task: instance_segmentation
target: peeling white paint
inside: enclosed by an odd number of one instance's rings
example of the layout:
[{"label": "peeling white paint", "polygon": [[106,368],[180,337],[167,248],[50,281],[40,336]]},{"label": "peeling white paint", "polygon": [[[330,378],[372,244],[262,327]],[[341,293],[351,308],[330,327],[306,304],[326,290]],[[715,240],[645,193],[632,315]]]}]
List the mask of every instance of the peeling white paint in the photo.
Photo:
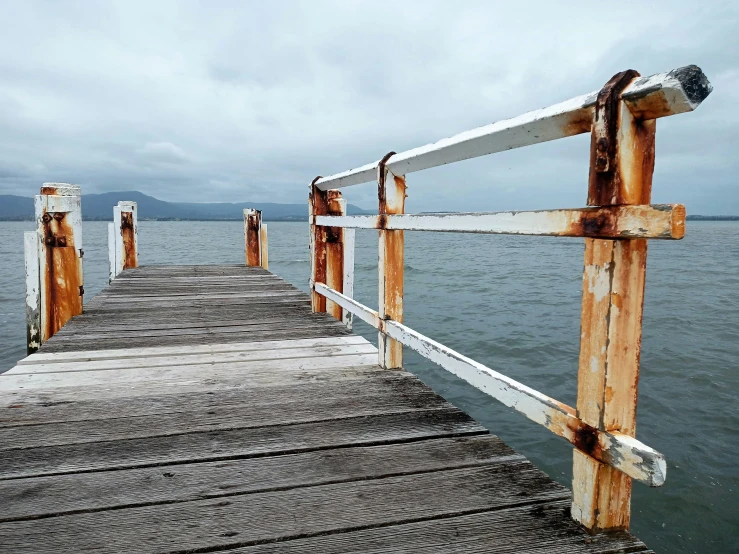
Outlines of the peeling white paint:
[{"label": "peeling white paint", "polygon": [[[682,239],[683,233],[674,234],[675,224],[684,221],[685,214],[684,205],[624,206],[554,210],[470,213],[404,214],[383,216],[383,229],[398,230],[489,234],[502,234],[581,237],[594,235],[594,231],[583,231],[583,218],[600,216],[616,223],[612,229],[605,228],[599,236],[617,238],[626,237],[631,238]],[[379,216],[319,216],[314,217],[315,225],[369,229],[378,228],[380,224]]]},{"label": "peeling white paint", "polygon": [[[504,404],[518,411],[531,420],[546,427],[556,434],[572,442],[576,440],[574,430],[583,427],[584,423],[576,417],[574,409],[473,360],[397,322],[390,320],[381,320],[378,312],[320,283],[315,283],[315,291],[357,315],[360,319],[379,329],[380,333],[400,342]],[[664,482],[664,456],[632,437],[618,433],[611,433],[594,429],[600,450],[604,453],[598,460],[613,466],[633,478],[652,486],[661,486]]]},{"label": "peeling white paint", "polygon": [[591,372],[596,373],[599,371],[599,365],[598,358],[595,356],[591,356],[590,361],[590,368]]},{"label": "peeling white paint", "polygon": [[601,301],[607,295],[610,293],[610,284],[611,276],[609,272],[610,263],[606,263],[603,267],[589,265],[584,268],[584,278],[587,283],[587,288],[588,292],[594,295],[596,301]]},{"label": "peeling white paint", "polygon": [[[401,175],[446,164],[584,133],[590,130],[570,123],[578,121],[592,121],[598,90],[542,109],[535,110],[507,120],[503,120],[457,134],[449,138],[394,155],[386,162],[386,168],[394,174]],[[690,100],[678,77],[681,69],[637,79],[625,88],[622,94],[629,108],[637,111],[637,116],[642,115],[642,106],[660,100],[661,112],[650,114],[654,117],[662,117],[693,110],[700,104]],[[317,180],[315,184],[321,190],[336,189],[368,182],[374,180],[380,160],[362,166]]]}]

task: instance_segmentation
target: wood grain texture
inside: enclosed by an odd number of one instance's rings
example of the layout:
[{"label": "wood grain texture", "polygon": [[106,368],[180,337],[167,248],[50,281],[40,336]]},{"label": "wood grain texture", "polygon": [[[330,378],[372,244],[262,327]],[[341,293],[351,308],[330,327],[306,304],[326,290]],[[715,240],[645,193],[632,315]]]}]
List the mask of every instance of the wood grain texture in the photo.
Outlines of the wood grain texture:
[{"label": "wood grain texture", "polygon": [[[38,395],[24,393],[22,400],[15,395],[0,395],[0,427],[6,427],[61,422],[94,421],[159,414],[186,413],[243,406],[263,407],[275,402],[303,404],[310,405],[313,401],[328,402],[334,399],[353,399],[357,389],[356,379],[361,379],[363,395],[374,398],[381,397],[383,402],[391,402],[397,395],[410,396],[420,394],[433,394],[416,378],[405,373],[384,374],[371,366],[363,370],[355,367],[352,375],[342,372],[334,372],[330,375],[317,381],[303,380],[300,387],[296,387],[296,380],[286,380],[254,386],[237,381],[231,386],[225,385],[218,388],[204,389],[146,390],[145,386],[114,390],[119,394],[108,398],[98,395],[96,387],[85,387],[84,391],[93,391],[92,395],[66,396],[62,402],[42,389]],[[139,395],[138,391],[144,391],[149,394]]]},{"label": "wood grain texture", "polygon": [[279,425],[246,429],[229,429],[91,443],[84,443],[0,451],[0,479],[4,479],[45,475],[177,464],[283,454],[343,447],[414,441],[427,438],[458,436],[487,433],[485,429],[465,414],[455,409],[440,409],[424,411],[285,425]]},{"label": "wood grain texture", "polygon": [[[622,554],[626,552],[652,554],[642,543],[627,533],[616,533],[608,535],[589,535],[567,517],[569,505],[567,501],[554,501],[548,503],[497,510],[468,515],[345,532],[239,548],[228,551],[233,554],[305,554],[319,552],[323,554],[372,553],[473,554],[548,554],[563,552],[570,554]],[[520,533],[522,528],[528,531],[524,534]]]},{"label": "wood grain texture", "polygon": [[[616,432],[634,438],[635,430],[647,252],[646,239],[609,240],[585,239],[585,245],[577,406],[578,417],[598,430]],[[639,73],[628,71],[614,76],[599,93],[592,127],[588,200],[589,206],[646,204],[650,201],[654,166],[656,121],[636,119],[621,97],[619,88],[634,82]],[[632,478],[591,457],[587,451],[576,450],[573,455],[573,517],[590,529],[629,529]],[[662,483],[667,470],[663,459],[660,469]]]},{"label": "wood grain texture", "polygon": [[188,545],[188,550],[224,548],[257,542],[328,533],[343,529],[382,525],[500,508],[510,505],[528,505],[567,498],[570,494],[524,460],[502,465],[492,465],[326,485],[187,502],[61,516],[36,520],[0,523],[0,537],[9,531],[20,538],[14,551],[19,554],[73,551],[126,552],[162,552],[183,551],[172,547],[173,543]]},{"label": "wood grain texture", "polygon": [[0,551],[17,553],[78,552],[330,552],[349,551],[490,552],[643,552],[644,546],[628,534],[588,536],[570,520],[567,509],[569,493],[490,433],[406,371],[386,371],[377,364],[377,349],[327,313],[313,313],[309,296],[258,267],[232,266],[141,267],[126,270],[76,318],[0,380]]},{"label": "wood grain texture", "polygon": [[84,511],[109,509],[115,507],[187,501],[249,493],[433,471],[489,464],[503,464],[524,459],[496,437],[489,435],[426,440],[418,442],[314,451],[289,455],[184,464],[165,467],[151,467],[121,471],[107,471],[0,481],[0,497],[7,499],[0,520],[5,521]]}]

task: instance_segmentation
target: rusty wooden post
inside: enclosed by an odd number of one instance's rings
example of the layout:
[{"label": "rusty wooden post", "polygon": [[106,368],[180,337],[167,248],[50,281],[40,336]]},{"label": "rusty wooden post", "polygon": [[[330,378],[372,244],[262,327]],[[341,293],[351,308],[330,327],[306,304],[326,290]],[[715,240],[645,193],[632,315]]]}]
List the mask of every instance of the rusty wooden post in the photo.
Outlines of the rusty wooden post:
[{"label": "rusty wooden post", "polygon": [[252,209],[243,209],[244,221],[245,245],[246,261],[246,265],[250,267],[260,267],[262,264],[262,215],[260,210]]},{"label": "rusty wooden post", "polygon": [[[404,230],[384,230],[385,215],[404,213],[406,190],[405,175],[392,175],[386,168],[386,162],[395,152],[391,152],[384,157],[378,166],[379,232],[379,315],[382,320],[391,320],[402,323],[403,319],[404,263]],[[378,337],[379,366],[387,369],[402,368],[402,344],[386,335],[381,328]]]},{"label": "rusty wooden post", "polygon": [[138,267],[137,239],[137,202],[125,201],[119,201],[117,206],[113,206],[113,223],[108,225],[109,256],[109,278],[110,282],[124,270]]},{"label": "rusty wooden post", "polygon": [[[578,380],[577,414],[584,422],[604,431],[614,431],[631,436],[635,436],[635,424],[647,247],[646,239],[605,240],[585,238],[581,333]],[[636,120],[620,97],[621,91],[639,75],[634,70],[615,75],[598,94],[591,134],[591,157],[588,198],[588,205],[597,206],[648,204],[650,200],[654,158],[655,120]],[[574,450],[572,517],[590,530],[628,529],[630,520],[631,478],[579,450]]]},{"label": "rusty wooden post", "polygon": [[[60,183],[45,183],[41,188],[40,195],[35,195],[35,213],[37,222],[38,286],[39,313],[38,318],[39,327],[38,340],[31,340],[34,333],[29,332],[29,350],[34,344],[45,342],[61,329],[66,322],[73,317],[82,313],[84,289],[83,285],[81,195],[79,186]],[[27,260],[27,286],[34,270],[33,263]],[[27,299],[35,295],[32,290],[27,289]],[[34,250],[30,236],[28,240],[29,251]]]},{"label": "rusty wooden post", "polygon": [[315,225],[315,216],[328,215],[328,192],[320,190],[315,184],[321,177],[316,177],[310,185],[309,200],[311,276],[310,285],[311,289],[312,309],[313,313],[326,312],[327,302],[324,296],[315,291],[314,283],[326,283],[327,265],[327,248],[326,244],[327,228],[322,226]]},{"label": "rusty wooden post", "polygon": [[266,223],[261,225],[260,240],[261,262],[261,267],[266,270],[268,270],[268,242],[267,227]]},{"label": "rusty wooden post", "polygon": [[[334,290],[343,293],[345,289],[346,275],[346,254],[344,242],[347,230],[340,227],[328,227],[315,224],[315,217],[323,215],[338,216],[346,215],[346,202],[342,197],[341,192],[335,189],[324,191],[318,188],[315,183],[321,178],[316,176],[310,187],[309,200],[311,276],[312,312],[329,312],[337,319],[347,323],[347,312],[334,302],[327,299],[322,295],[315,291],[315,283],[322,283]],[[348,326],[352,324],[349,318]]]},{"label": "rusty wooden post", "polygon": [[[325,285],[339,292],[344,293],[344,229],[340,227],[325,227],[326,251],[326,278]],[[326,195],[328,216],[341,216],[346,215],[346,203],[339,190],[328,190]],[[330,300],[326,300],[326,311],[339,321],[343,320],[343,308]]]}]

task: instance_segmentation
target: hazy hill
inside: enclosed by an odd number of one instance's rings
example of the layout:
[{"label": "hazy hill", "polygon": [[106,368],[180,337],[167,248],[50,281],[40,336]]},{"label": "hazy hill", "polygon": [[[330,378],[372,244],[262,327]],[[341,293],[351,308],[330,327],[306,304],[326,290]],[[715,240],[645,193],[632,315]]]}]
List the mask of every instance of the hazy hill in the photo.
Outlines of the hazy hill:
[{"label": "hazy hill", "polygon": [[[258,203],[252,202],[226,203],[179,203],[163,201],[137,191],[85,194],[82,199],[82,208],[83,218],[87,220],[112,220],[112,207],[122,200],[137,201],[139,212],[139,219],[156,219],[163,220],[172,219],[195,220],[243,220],[243,208],[253,208],[262,210],[264,220],[282,221],[293,221],[307,220],[307,201],[303,204]],[[0,220],[28,220],[34,217],[33,198],[10,195],[0,195]],[[350,204],[346,207],[349,215],[368,213],[372,213]]]}]

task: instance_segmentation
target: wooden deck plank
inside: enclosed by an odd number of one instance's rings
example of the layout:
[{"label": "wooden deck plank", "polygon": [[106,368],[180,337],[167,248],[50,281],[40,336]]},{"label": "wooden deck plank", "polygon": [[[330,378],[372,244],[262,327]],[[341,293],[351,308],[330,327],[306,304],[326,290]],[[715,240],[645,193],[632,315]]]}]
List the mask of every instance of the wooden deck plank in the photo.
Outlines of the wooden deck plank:
[{"label": "wooden deck plank", "polygon": [[0,378],[0,552],[9,544],[13,553],[80,552],[350,552],[568,552],[577,553],[648,552],[643,544],[627,533],[590,536],[571,520],[568,510],[570,493],[407,372],[380,370],[375,347],[326,314],[312,314],[308,295],[259,267],[221,266],[145,266],[125,271],[43,347]]},{"label": "wooden deck plank", "polygon": [[415,441],[424,439],[488,433],[485,429],[465,414],[455,409],[440,409],[426,411],[332,420],[316,422],[241,429],[231,429],[164,436],[8,450],[0,451],[0,479],[5,479],[80,472],[166,465],[294,453],[315,450]]},{"label": "wooden deck plank", "polygon": [[[179,337],[201,335],[218,335],[238,333],[243,334],[268,331],[299,330],[315,330],[320,322],[314,322],[296,318],[277,318],[273,320],[267,318],[260,322],[253,322],[247,325],[238,325],[211,327],[198,327],[154,330],[150,329],[134,330],[120,330],[97,332],[87,332],[79,331],[66,336],[64,340],[84,341],[133,339],[161,337]],[[333,324],[328,328],[334,328]],[[192,340],[199,340],[197,337]]]},{"label": "wooden deck plank", "polygon": [[339,419],[426,411],[453,407],[440,397],[423,387],[407,387],[399,391],[385,391],[377,395],[326,397],[311,399],[279,388],[261,389],[266,402],[253,404],[235,403],[220,405],[220,395],[210,395],[206,402],[195,402],[188,411],[184,404],[173,406],[171,412],[132,416],[118,417],[59,422],[0,428],[0,451],[59,445],[89,443],[222,430],[228,430],[303,423]]},{"label": "wooden deck plank", "polygon": [[632,553],[655,554],[628,533],[614,533],[606,537],[602,535],[590,536],[569,519],[570,501],[556,501],[539,505],[518,507],[447,518],[408,523],[271,543],[228,550],[229,554],[354,554],[371,552],[375,554],[549,554],[556,553],[579,554],[613,554]]},{"label": "wooden deck plank", "polygon": [[419,442],[325,450],[279,456],[142,468],[120,471],[103,471],[0,481],[0,497],[7,499],[0,517],[0,522],[74,512],[109,509],[115,507],[195,500],[274,490],[466,467],[487,464],[506,463],[524,459],[492,434],[448,439],[432,439]]},{"label": "wooden deck plank", "polygon": [[108,360],[74,361],[73,362],[24,365],[17,366],[6,373],[13,374],[62,372],[141,368],[228,363],[258,361],[281,359],[292,359],[337,356],[359,354],[376,354],[376,348],[368,343],[304,348],[262,349],[228,353],[162,356],[153,358],[143,357]]},{"label": "wooden deck plank", "polygon": [[16,554],[95,550],[110,553],[185,551],[172,545],[188,545],[188,550],[224,548],[251,543],[335,532],[341,530],[454,515],[517,505],[532,505],[569,498],[569,492],[549,479],[527,461],[512,461],[507,464],[475,467],[310,487],[170,504],[59,516],[35,520],[0,523],[0,537],[10,530],[21,539],[16,545]]},{"label": "wooden deck plank", "polygon": [[[235,386],[209,390],[182,391],[178,389],[133,396],[130,389],[119,389],[114,397],[104,398],[96,394],[86,394],[97,389],[89,387],[80,388],[78,397],[57,401],[42,391],[39,397],[28,395],[21,401],[14,395],[0,395],[0,427],[31,425],[62,422],[93,421],[149,415],[183,413],[242,405],[257,406],[267,406],[276,401],[285,404],[290,401],[297,403],[326,402],[335,399],[348,399],[356,397],[358,379],[362,380],[362,397],[388,397],[383,402],[393,401],[394,397],[404,397],[432,394],[427,387],[416,378],[404,373],[388,373],[375,371],[358,371],[349,379],[346,373],[317,381],[305,381],[298,387],[291,381],[275,384],[264,384],[259,387],[244,386],[239,382]],[[133,391],[141,391],[141,386]]]},{"label": "wooden deck plank", "polygon": [[[116,398],[129,398],[191,393],[199,391],[203,394],[213,394],[221,390],[259,391],[262,387],[275,387],[275,369],[251,373],[225,372],[216,376],[210,375],[179,376],[167,379],[126,382],[121,386],[110,387],[105,384],[70,387],[17,389],[3,392],[0,397],[3,406],[14,408],[29,403],[33,403],[49,405],[73,402],[91,398],[102,400]],[[326,382],[329,376],[332,382],[343,381],[362,381],[367,378],[382,373],[375,362],[367,365],[338,368],[307,370],[282,373],[280,385],[285,386],[301,387],[310,384],[318,385]],[[361,394],[362,384],[354,383],[354,394]]]},{"label": "wooden deck plank", "polygon": [[145,348],[129,348],[105,350],[83,351],[77,351],[62,353],[46,353],[45,350],[31,355],[19,361],[18,365],[57,363],[65,363],[71,361],[86,361],[144,357],[148,358],[166,356],[210,354],[254,351],[275,349],[314,348],[328,346],[336,346],[362,344],[370,344],[365,338],[354,335],[338,337],[325,337],[313,339],[306,339],[237,343],[178,346],[174,347],[168,346]]},{"label": "wooden deck plank", "polygon": [[[164,339],[160,337],[142,337],[136,340],[137,346],[141,348],[162,346],[163,344],[188,346],[194,344],[220,344],[230,342],[239,342],[252,341],[256,342],[282,340],[347,336],[351,333],[337,321],[337,325],[309,326],[299,329],[282,329],[245,331],[239,334],[221,333],[214,329],[212,333],[199,336],[196,342],[191,336],[171,336]],[[114,338],[115,339],[69,340],[56,336],[44,344],[44,352],[68,352],[99,349],[106,350],[123,348],[131,344],[130,340]]]},{"label": "wooden deck plank", "polygon": [[147,368],[138,367],[71,372],[17,374],[9,373],[0,380],[0,393],[21,389],[50,389],[58,387],[83,387],[91,385],[104,385],[110,387],[120,383],[126,386],[133,382],[169,381],[185,380],[189,378],[207,378],[212,379],[225,378],[234,374],[246,380],[260,373],[266,372],[274,381],[280,379],[292,379],[298,381],[304,377],[304,371],[325,370],[339,370],[376,363],[376,354],[348,354],[343,356],[319,358],[307,358],[234,362],[219,364],[194,364]]}]

